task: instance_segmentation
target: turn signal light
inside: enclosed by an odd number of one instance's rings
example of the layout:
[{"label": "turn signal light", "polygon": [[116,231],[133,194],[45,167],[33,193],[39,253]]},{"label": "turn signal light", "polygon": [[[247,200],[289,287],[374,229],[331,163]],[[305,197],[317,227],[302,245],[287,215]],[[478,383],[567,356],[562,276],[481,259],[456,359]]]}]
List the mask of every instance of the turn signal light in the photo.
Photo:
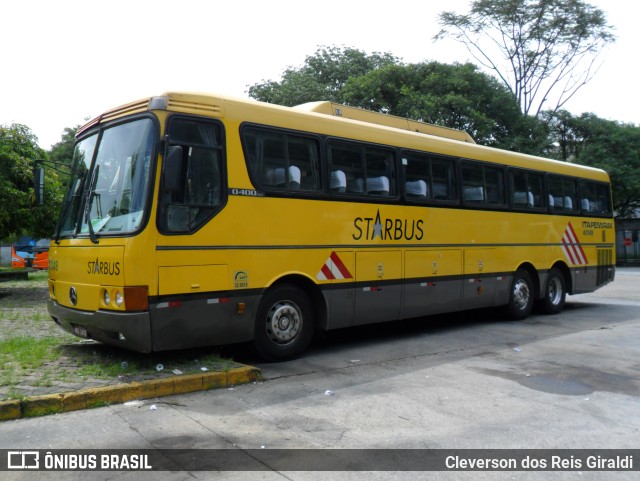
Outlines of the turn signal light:
[{"label": "turn signal light", "polygon": [[148,286],[132,286],[132,287],[123,287],[124,295],[124,306],[127,311],[141,311],[148,310],[149,305],[148,298]]}]

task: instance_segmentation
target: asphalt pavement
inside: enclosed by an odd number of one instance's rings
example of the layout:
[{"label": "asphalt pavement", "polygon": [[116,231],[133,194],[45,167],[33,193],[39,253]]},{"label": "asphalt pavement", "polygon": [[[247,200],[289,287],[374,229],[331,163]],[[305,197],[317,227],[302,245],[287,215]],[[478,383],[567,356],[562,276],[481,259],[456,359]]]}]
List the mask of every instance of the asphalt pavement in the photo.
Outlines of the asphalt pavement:
[{"label": "asphalt pavement", "polygon": [[[244,454],[255,462],[261,449],[270,454],[279,449],[402,449],[406,450],[503,449],[640,449],[640,269],[618,268],[615,282],[594,293],[569,297],[564,312],[550,316],[534,315],[521,322],[504,321],[492,309],[336,332],[314,346],[299,360],[274,364],[259,363],[255,358],[238,359],[262,369],[262,380],[220,389],[130,402],[42,417],[0,422],[0,450],[115,449],[151,450],[186,449],[191,456],[219,455],[218,448]],[[3,479],[263,479],[284,480],[367,479],[502,479],[512,480],[589,479],[636,480],[638,471],[573,469],[539,472],[516,470],[503,471],[407,472],[400,470],[293,471],[264,465],[257,471],[203,469],[183,461],[172,470],[147,473],[122,471],[82,472],[10,471],[2,474]]]}]

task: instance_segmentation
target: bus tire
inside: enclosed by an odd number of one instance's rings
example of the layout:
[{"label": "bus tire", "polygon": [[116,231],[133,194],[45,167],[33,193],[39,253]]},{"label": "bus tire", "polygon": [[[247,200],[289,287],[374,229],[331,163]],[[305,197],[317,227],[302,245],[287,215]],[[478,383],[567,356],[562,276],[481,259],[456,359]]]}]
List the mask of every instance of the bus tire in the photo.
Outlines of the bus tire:
[{"label": "bus tire", "polygon": [[530,275],[525,269],[519,269],[514,274],[509,294],[509,300],[506,309],[507,316],[513,320],[520,320],[526,318],[530,313],[534,305],[535,292],[532,280]]},{"label": "bus tire", "polygon": [[257,313],[253,341],[255,349],[262,358],[269,361],[280,361],[294,358],[304,352],[312,340],[315,329],[315,321],[313,308],[308,296],[296,286],[284,284],[268,290],[261,301]]},{"label": "bus tire", "polygon": [[553,268],[549,271],[544,291],[544,296],[539,302],[537,307],[543,314],[557,314],[563,309],[566,298],[566,281],[562,272],[558,268]]}]

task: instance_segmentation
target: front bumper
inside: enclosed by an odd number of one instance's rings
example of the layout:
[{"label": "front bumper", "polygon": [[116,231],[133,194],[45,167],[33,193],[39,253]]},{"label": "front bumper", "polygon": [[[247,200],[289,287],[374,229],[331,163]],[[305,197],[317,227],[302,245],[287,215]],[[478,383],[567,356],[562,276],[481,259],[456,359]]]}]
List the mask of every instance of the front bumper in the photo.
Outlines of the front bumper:
[{"label": "front bumper", "polygon": [[151,326],[149,312],[123,312],[100,310],[94,312],[72,309],[59,305],[55,300],[48,300],[47,305],[48,312],[56,323],[64,330],[80,337],[96,340],[108,344],[139,352],[147,353],[152,351]]}]

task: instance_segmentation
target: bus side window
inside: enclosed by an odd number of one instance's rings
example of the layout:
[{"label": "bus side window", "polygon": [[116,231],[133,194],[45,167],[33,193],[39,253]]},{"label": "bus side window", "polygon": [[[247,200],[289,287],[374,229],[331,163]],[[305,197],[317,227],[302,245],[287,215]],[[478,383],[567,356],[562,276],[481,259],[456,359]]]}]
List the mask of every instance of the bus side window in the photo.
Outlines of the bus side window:
[{"label": "bus side window", "polygon": [[511,203],[513,208],[520,209],[543,209],[549,200],[544,198],[543,189],[543,177],[541,173],[533,172],[520,169],[514,169],[510,171],[511,187]]},{"label": "bus side window", "polygon": [[[365,194],[365,183],[366,175],[364,167],[363,150],[362,146],[345,142],[331,142],[329,148],[332,176],[331,183],[333,192],[338,193]],[[344,189],[341,188],[344,182]]]},{"label": "bus side window", "polygon": [[437,201],[458,201],[457,186],[455,170],[455,165],[452,160],[444,159],[432,159],[431,163],[432,185],[433,198]]},{"label": "bus side window", "polygon": [[583,214],[609,216],[612,212],[610,198],[609,187],[605,184],[597,182],[585,180],[579,181],[579,190],[581,201],[581,206]]},{"label": "bus side window", "polygon": [[[329,156],[331,177],[330,184],[332,193],[343,193],[367,196],[395,196],[396,188],[395,157],[393,151],[375,146],[364,145],[360,143],[344,141],[331,141],[329,145]],[[346,188],[342,190],[343,176],[346,183]]]},{"label": "bus side window", "polygon": [[396,175],[395,172],[395,160],[393,152],[385,149],[369,147],[365,147],[367,194],[372,195],[390,196],[395,196]]},{"label": "bus side window", "polygon": [[405,198],[412,202],[456,202],[458,199],[455,163],[453,159],[435,156],[425,153],[403,151],[402,164],[404,168],[404,186]]},{"label": "bus side window", "polygon": [[250,175],[257,187],[267,190],[280,191],[297,191],[316,192],[320,190],[319,144],[316,139],[287,132],[272,131],[267,129],[255,127],[248,127],[242,130],[242,139]]},{"label": "bus side window", "polygon": [[481,204],[485,203],[484,174],[482,165],[478,163],[463,161],[461,163],[463,201],[466,203],[477,203]]},{"label": "bus side window", "polygon": [[160,230],[171,232],[192,232],[198,229],[218,211],[223,203],[223,166],[222,161],[221,128],[217,123],[201,121],[182,117],[177,117],[169,119],[169,145],[181,145],[182,158],[178,175],[177,188],[162,194],[163,201],[160,211]]},{"label": "bus side window", "polygon": [[415,153],[404,153],[402,160],[404,168],[405,190],[405,195],[407,199],[416,202],[420,202],[425,201],[431,198],[431,168],[430,159],[428,156]]}]

